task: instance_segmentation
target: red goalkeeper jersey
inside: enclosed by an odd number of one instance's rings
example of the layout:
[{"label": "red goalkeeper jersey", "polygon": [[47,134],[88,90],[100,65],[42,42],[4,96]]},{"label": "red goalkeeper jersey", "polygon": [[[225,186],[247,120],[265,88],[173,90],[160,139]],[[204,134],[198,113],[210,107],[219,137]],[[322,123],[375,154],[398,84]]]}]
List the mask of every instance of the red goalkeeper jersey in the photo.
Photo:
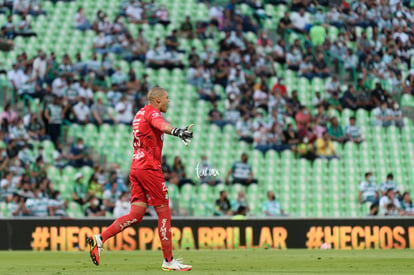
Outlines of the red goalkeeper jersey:
[{"label": "red goalkeeper jersey", "polygon": [[160,111],[153,107],[146,104],[142,109],[138,111],[133,120],[133,142],[134,152],[131,165],[131,169],[146,169],[157,170],[161,168],[161,159],[164,135],[164,129],[167,124],[163,118]]}]

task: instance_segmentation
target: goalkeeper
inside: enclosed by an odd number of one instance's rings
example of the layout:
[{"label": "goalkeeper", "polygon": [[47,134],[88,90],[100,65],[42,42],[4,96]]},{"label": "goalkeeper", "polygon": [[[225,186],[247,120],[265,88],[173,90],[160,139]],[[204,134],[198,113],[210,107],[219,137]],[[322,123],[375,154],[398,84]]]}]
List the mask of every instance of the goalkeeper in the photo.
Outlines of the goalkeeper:
[{"label": "goalkeeper", "polygon": [[148,104],[138,111],[133,120],[133,142],[134,152],[130,171],[131,193],[131,208],[130,213],[115,220],[102,234],[89,237],[87,240],[90,246],[90,255],[94,264],[99,265],[99,257],[103,247],[103,243],[126,228],[141,221],[148,205],[154,206],[158,216],[158,229],[164,258],[161,269],[165,271],[177,270],[182,271],[191,270],[192,266],[183,264],[181,260],[173,258],[172,254],[171,219],[171,213],[169,205],[168,189],[161,168],[161,159],[164,136],[164,133],[179,137],[187,146],[193,137],[192,129],[192,124],[184,129],[174,128],[164,120],[161,114],[167,111],[169,100],[167,92],[163,89],[157,86],[148,91]]}]

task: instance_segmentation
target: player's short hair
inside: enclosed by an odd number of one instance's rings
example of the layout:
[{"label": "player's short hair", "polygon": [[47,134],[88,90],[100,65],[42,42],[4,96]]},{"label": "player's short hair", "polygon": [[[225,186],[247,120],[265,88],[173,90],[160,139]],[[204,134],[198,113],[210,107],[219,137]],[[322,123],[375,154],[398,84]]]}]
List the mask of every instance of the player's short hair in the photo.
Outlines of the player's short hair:
[{"label": "player's short hair", "polygon": [[387,176],[387,178],[393,179],[394,177],[392,173],[389,173]]},{"label": "player's short hair", "polygon": [[164,89],[159,86],[155,86],[149,90],[147,96],[148,101],[150,102],[154,100],[155,98],[159,97],[164,93],[166,92],[165,89]]}]

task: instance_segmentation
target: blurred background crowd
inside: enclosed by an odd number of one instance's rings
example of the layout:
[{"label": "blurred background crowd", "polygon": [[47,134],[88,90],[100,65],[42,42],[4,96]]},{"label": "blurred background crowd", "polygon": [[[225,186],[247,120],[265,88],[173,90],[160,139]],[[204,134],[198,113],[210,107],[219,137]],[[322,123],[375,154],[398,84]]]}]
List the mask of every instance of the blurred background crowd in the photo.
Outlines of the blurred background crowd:
[{"label": "blurred background crowd", "polygon": [[[412,1],[395,0],[333,1],[318,0],[142,1],[134,0],[112,1],[79,1],[1,0],[0,5],[0,73],[4,73],[1,84],[3,105],[0,111],[0,165],[2,214],[10,216],[119,216],[129,211],[127,167],[130,161],[125,155],[112,158],[111,151],[131,150],[129,129],[135,112],[145,105],[147,91],[155,85],[164,86],[173,96],[172,106],[179,114],[166,120],[187,123],[188,117],[178,109],[207,110],[194,113],[208,130],[218,135],[230,131],[235,138],[226,145],[229,150],[242,144],[245,154],[232,155],[219,172],[202,150],[194,156],[200,159],[196,173],[187,169],[189,157],[182,163],[181,156],[170,150],[163,158],[163,170],[173,196],[171,203],[176,215],[208,213],[212,215],[269,215],[276,216],[299,213],[299,199],[284,208],[275,196],[275,191],[287,205],[288,198],[260,173],[255,173],[259,157],[265,162],[269,158],[303,160],[314,177],[320,172],[310,170],[318,164],[332,169],[351,158],[359,159],[364,153],[377,145],[376,141],[392,143],[387,150],[391,153],[398,142],[387,135],[410,135],[413,122],[403,114],[402,105],[412,104],[414,71],[411,67],[414,44],[414,6]],[[380,188],[372,177],[373,159],[360,169],[347,184],[358,186],[359,179],[365,174],[365,180],[347,196],[354,197],[353,204],[369,204],[362,214],[410,215],[414,211],[409,194],[410,183],[402,176],[409,173],[404,167],[397,179],[404,179],[400,190],[385,166],[376,166],[378,177],[388,176]],[[189,194],[201,194],[206,187],[213,189],[198,211],[183,198]],[[320,207],[335,208],[346,216],[348,212],[335,204],[321,206],[315,202],[314,211],[303,215],[335,215],[336,211],[318,211]],[[327,194],[333,201],[339,188],[334,187]],[[289,183],[301,188],[300,178],[293,178]],[[271,170],[270,175],[278,182],[278,170]]]}]

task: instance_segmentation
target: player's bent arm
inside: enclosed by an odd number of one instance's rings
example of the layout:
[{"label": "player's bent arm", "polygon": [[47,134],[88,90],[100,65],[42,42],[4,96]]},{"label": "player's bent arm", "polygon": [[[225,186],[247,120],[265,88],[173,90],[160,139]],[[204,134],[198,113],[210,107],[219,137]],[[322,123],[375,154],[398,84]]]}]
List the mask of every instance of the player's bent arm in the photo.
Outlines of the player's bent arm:
[{"label": "player's bent arm", "polygon": [[172,135],[172,130],[175,128],[171,126],[173,125],[171,125],[167,123],[166,124],[164,129],[164,133],[171,135]]}]

